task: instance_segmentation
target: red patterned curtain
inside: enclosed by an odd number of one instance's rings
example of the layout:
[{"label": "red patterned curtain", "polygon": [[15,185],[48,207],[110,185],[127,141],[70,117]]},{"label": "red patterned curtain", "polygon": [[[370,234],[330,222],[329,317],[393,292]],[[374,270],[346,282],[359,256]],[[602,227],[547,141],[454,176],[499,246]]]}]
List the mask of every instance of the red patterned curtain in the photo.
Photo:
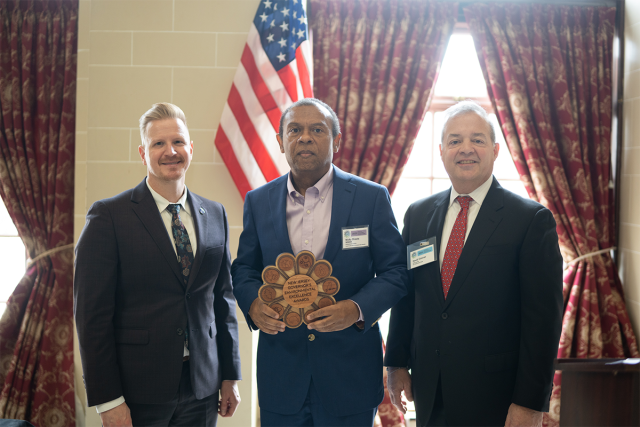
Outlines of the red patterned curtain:
[{"label": "red patterned curtain", "polygon": [[[531,198],[540,202],[552,211],[556,220],[562,254],[568,265],[564,278],[565,311],[558,358],[639,357],[637,342],[626,311],[622,286],[609,250],[615,246],[614,201],[611,185],[612,50],[616,8],[574,6],[510,4],[497,5],[474,4],[464,9],[475,44],[491,99],[519,174]],[[545,418],[545,425],[559,425],[561,376],[556,373],[550,412]]]},{"label": "red patterned curtain", "polygon": [[433,1],[410,0],[310,0],[310,28],[313,41],[314,75],[314,92],[316,97],[323,100],[335,110],[340,120],[343,136],[341,149],[334,158],[334,164],[346,171],[386,186],[393,193],[423,120],[446,45],[457,18],[458,3],[437,3]]},{"label": "red patterned curtain", "polygon": [[2,0],[0,4],[0,194],[33,261],[12,295],[0,323],[0,418],[24,419],[37,426],[75,426],[75,397],[74,393],[72,268],[73,264],[73,201],[74,189],[76,72],[78,0]]}]

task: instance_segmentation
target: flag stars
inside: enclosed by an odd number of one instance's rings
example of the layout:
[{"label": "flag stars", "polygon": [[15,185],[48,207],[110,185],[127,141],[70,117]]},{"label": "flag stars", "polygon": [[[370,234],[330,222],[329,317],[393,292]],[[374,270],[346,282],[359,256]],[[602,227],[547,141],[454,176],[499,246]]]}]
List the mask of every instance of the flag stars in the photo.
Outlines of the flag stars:
[{"label": "flag stars", "polygon": [[270,61],[277,70],[285,66],[296,57],[295,51],[308,36],[306,15],[303,6],[304,2],[297,0],[259,0],[260,8],[254,19],[260,34],[260,39]]}]

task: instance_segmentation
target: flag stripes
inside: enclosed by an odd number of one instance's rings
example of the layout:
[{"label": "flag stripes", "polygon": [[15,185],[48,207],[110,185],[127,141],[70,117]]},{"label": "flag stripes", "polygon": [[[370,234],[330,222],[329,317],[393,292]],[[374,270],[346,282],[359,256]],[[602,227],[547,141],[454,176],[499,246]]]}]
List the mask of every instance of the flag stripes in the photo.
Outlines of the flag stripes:
[{"label": "flag stripes", "polygon": [[[274,0],[261,2],[252,25],[223,111],[215,141],[216,146],[243,199],[247,192],[290,171],[285,156],[281,153],[275,136],[279,129],[279,123],[282,112],[294,102],[305,97],[312,97],[311,51],[307,37],[305,12],[299,0]],[[283,14],[286,8],[289,14]]]}]

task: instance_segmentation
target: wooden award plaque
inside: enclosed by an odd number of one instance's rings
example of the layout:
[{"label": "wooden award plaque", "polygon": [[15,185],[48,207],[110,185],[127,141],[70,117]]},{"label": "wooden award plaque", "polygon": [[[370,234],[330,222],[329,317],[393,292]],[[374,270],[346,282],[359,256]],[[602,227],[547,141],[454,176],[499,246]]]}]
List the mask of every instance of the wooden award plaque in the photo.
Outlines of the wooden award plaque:
[{"label": "wooden award plaque", "polygon": [[278,313],[287,327],[296,328],[303,323],[310,323],[307,317],[310,313],[321,308],[336,304],[334,296],[340,290],[340,283],[332,274],[332,265],[327,260],[316,260],[314,254],[308,251],[302,251],[295,256],[289,253],[283,253],[279,255],[274,266],[267,266],[262,273],[263,285],[259,290],[259,299]]}]

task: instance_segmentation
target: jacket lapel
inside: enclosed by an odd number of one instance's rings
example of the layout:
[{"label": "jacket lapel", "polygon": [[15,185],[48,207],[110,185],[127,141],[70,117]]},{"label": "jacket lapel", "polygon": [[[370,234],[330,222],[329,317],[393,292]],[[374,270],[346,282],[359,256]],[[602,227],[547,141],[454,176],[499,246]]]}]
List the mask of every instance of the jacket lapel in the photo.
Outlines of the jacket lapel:
[{"label": "jacket lapel", "polygon": [[132,208],[158,247],[176,276],[180,283],[182,283],[182,275],[178,267],[177,257],[173,249],[173,244],[169,237],[157,206],[147,186],[145,178],[139,185],[134,188],[131,198]]},{"label": "jacket lapel", "polygon": [[445,309],[449,306],[457,293],[463,285],[484,246],[491,236],[503,218],[500,210],[503,206],[503,190],[494,177],[493,182],[481,207],[461,253],[446,301]]},{"label": "jacket lapel", "polygon": [[440,247],[445,217],[448,209],[450,195],[450,191],[445,191],[442,195],[434,204],[432,209],[425,216],[425,218],[430,218],[427,224],[425,238],[436,237],[436,252],[437,258],[432,264],[428,271],[428,282],[441,306],[445,304],[440,272]]},{"label": "jacket lapel", "polygon": [[188,290],[197,276],[205,252],[205,248],[209,247],[206,230],[208,230],[208,221],[209,217],[207,212],[202,205],[202,202],[198,196],[189,191],[187,203],[190,204],[192,220],[193,219],[196,236],[197,248],[190,274],[186,289]]},{"label": "jacket lapel", "polygon": [[270,218],[273,223],[275,235],[279,242],[281,249],[280,253],[288,252],[289,253],[294,253],[290,242],[286,220],[287,187],[288,173],[282,177],[277,179],[281,180],[276,185],[269,189],[269,196]]},{"label": "jacket lapel", "polygon": [[[357,186],[350,181],[349,175],[334,166],[333,193],[333,198],[331,212],[331,218],[328,238],[324,256],[324,259],[332,263],[340,248],[342,240],[342,227],[347,226]],[[366,225],[364,224],[354,224],[357,225]]]}]

